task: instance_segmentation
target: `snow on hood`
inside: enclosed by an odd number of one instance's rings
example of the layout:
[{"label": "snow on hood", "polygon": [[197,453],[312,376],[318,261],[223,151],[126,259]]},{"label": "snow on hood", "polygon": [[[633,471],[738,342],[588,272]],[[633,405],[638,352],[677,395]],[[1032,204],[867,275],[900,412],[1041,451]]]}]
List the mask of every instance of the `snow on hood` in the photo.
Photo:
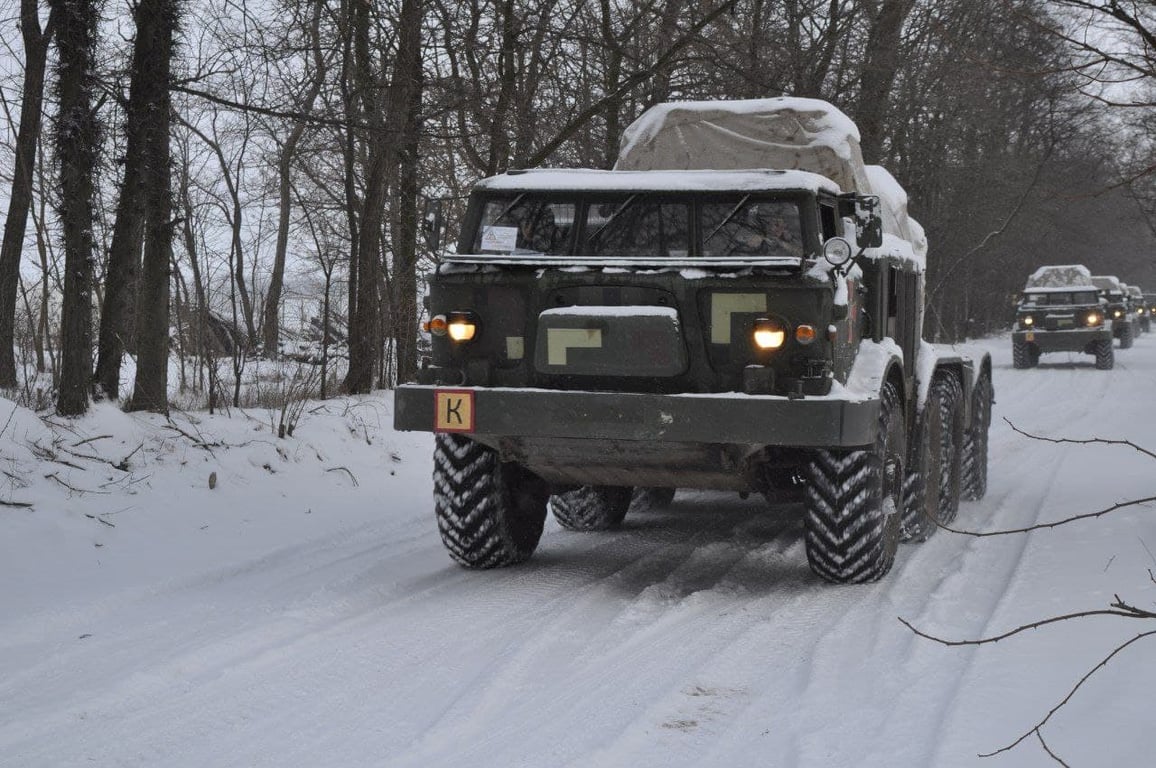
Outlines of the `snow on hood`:
[{"label": "snow on hood", "polygon": [[1062,265],[1042,266],[1029,276],[1025,286],[1025,290],[1033,288],[1072,288],[1095,289],[1091,273],[1084,265]]},{"label": "snow on hood", "polygon": [[721,172],[706,170],[609,171],[588,169],[534,169],[513,172],[480,180],[475,188],[496,191],[540,191],[563,190],[600,191],[734,191],[749,192],[787,190],[826,191],[838,194],[838,189],[832,181],[818,174],[797,170],[767,170],[763,169]]},{"label": "snow on hood", "polygon": [[757,100],[672,102],[652,106],[625,130],[616,170],[702,169],[729,170],[756,168],[798,169],[816,172],[832,180],[842,191],[870,191],[859,145],[859,132],[853,121],[830,103],[813,99],[783,97]]}]

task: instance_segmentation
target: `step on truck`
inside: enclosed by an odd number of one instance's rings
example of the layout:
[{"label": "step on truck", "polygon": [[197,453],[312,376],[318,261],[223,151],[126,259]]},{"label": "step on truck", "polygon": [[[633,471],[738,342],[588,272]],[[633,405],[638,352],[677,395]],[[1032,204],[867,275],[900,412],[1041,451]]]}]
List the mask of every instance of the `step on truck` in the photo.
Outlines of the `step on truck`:
[{"label": "step on truck", "polygon": [[1113,340],[1117,321],[1106,299],[1102,298],[1089,270],[1084,265],[1056,265],[1039,267],[1028,279],[1016,305],[1016,318],[1012,336],[1013,367],[1017,369],[1033,368],[1038,365],[1041,353],[1074,352],[1094,355],[1096,369],[1109,370],[1114,367]]},{"label": "step on truck", "polygon": [[906,193],[884,169],[862,164],[856,126],[842,112],[819,100],[786,99],[677,103],[653,106],[627,130],[615,170],[516,170],[481,182],[472,191],[455,255],[446,256],[431,279],[427,303],[432,351],[416,383],[396,390],[395,428],[434,432],[434,508],[441,537],[452,558],[470,569],[506,566],[528,559],[538,544],[548,512],[566,529],[590,531],[616,528],[640,495],[655,503],[669,502],[675,487],[761,493],[772,503],[796,503],[803,517],[806,558],[819,577],[837,583],[876,581],[890,571],[900,539],[922,540],[956,515],[959,499],[984,495],[992,395],[991,361],[986,354],[937,347],[922,340],[926,243],[921,227],[906,214]]}]

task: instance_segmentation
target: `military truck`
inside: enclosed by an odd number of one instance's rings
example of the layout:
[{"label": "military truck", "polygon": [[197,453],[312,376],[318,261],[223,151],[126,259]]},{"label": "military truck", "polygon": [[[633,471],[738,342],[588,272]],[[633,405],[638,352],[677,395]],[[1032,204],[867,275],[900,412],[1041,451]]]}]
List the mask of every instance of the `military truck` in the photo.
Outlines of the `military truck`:
[{"label": "military truck", "polygon": [[1151,329],[1150,321],[1151,315],[1151,309],[1148,300],[1140,287],[1133,285],[1125,285],[1125,290],[1128,295],[1130,304],[1135,316],[1138,330],[1142,333],[1148,333]]},{"label": "military truck", "polygon": [[1082,265],[1041,266],[1028,279],[1017,304],[1015,327],[1012,335],[1013,367],[1019,369],[1036,367],[1043,352],[1078,352],[1094,355],[1096,368],[1106,370],[1114,367],[1113,332],[1114,324],[1106,301],[1102,299],[1089,270]]},{"label": "military truck", "polygon": [[922,339],[926,239],[906,213],[906,195],[886,171],[862,164],[855,124],[828,103],[803,99],[661,104],[644,113],[626,132],[616,170],[522,170],[483,180],[472,191],[456,253],[446,258],[431,281],[428,304],[432,349],[416,384],[397,388],[394,427],[435,432],[434,505],[440,535],[452,558],[469,569],[507,566],[527,559],[537,547],[548,510],[568,530],[607,530],[622,523],[635,489],[699,488],[763,493],[771,503],[801,502],[807,562],[822,579],[838,583],[874,581],[890,571],[900,538],[922,540],[955,516],[959,499],[985,494],[992,383],[990,357],[931,345]]},{"label": "military truck", "polygon": [[1092,276],[1092,281],[1106,305],[1106,311],[1112,322],[1114,338],[1118,339],[1120,349],[1126,349],[1131,347],[1137,334],[1137,320],[1124,286],[1116,276]]}]

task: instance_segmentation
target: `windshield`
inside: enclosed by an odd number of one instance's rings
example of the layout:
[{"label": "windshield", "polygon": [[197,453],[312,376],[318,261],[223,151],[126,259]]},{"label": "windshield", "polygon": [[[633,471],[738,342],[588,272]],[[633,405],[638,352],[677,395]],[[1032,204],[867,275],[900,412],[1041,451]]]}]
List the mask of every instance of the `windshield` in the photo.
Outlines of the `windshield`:
[{"label": "windshield", "polygon": [[658,201],[634,194],[620,199],[588,205],[585,226],[585,241],[579,251],[581,255],[631,258],[650,257],[665,257],[686,258],[689,254],[689,206],[685,203]]},{"label": "windshield", "polygon": [[1022,308],[1029,308],[1043,306],[1056,306],[1089,305],[1098,303],[1098,297],[1096,291],[1070,291],[1066,292],[1026,293],[1022,298]]},{"label": "windshield", "polygon": [[703,255],[720,257],[733,255],[784,256],[802,257],[804,253],[798,207],[793,202],[779,201],[752,201],[747,197],[735,204],[707,204],[702,207]]},{"label": "windshield", "polygon": [[575,204],[571,202],[554,202],[520,196],[488,200],[483,210],[481,223],[474,240],[474,252],[481,254],[564,254],[568,252],[575,218]]},{"label": "windshield", "polygon": [[560,256],[646,260],[702,258],[803,258],[806,254],[800,204],[794,200],[776,199],[739,192],[696,195],[649,191],[615,193],[603,190],[581,193],[551,192],[548,196],[538,192],[511,192],[483,198],[477,228],[468,237],[469,254],[503,256]]}]

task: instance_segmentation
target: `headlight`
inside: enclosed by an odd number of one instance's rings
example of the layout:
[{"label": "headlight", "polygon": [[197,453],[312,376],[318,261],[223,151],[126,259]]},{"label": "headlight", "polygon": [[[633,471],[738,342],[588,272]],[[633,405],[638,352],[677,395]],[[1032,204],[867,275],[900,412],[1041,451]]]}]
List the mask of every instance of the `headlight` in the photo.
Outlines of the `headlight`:
[{"label": "headlight", "polygon": [[1085,322],[1088,327],[1093,327],[1101,324],[1103,319],[1099,313],[1093,311],[1086,314]]},{"label": "headlight", "polygon": [[1116,310],[1113,310],[1113,316],[1114,318],[1118,318],[1122,317],[1123,311],[1118,309],[1114,309]]},{"label": "headlight", "polygon": [[753,329],[753,340],[758,349],[767,350],[779,349],[784,343],[786,338],[786,330],[780,321],[766,318],[760,318],[755,321]]},{"label": "headlight", "polygon": [[448,335],[456,342],[467,342],[472,340],[477,336],[479,329],[479,322],[477,316],[471,312],[451,312],[448,317],[447,324]]},{"label": "headlight", "polygon": [[1030,327],[1034,325],[1034,318],[1030,315],[1024,316],[1020,319],[1021,324],[1025,327]]}]

